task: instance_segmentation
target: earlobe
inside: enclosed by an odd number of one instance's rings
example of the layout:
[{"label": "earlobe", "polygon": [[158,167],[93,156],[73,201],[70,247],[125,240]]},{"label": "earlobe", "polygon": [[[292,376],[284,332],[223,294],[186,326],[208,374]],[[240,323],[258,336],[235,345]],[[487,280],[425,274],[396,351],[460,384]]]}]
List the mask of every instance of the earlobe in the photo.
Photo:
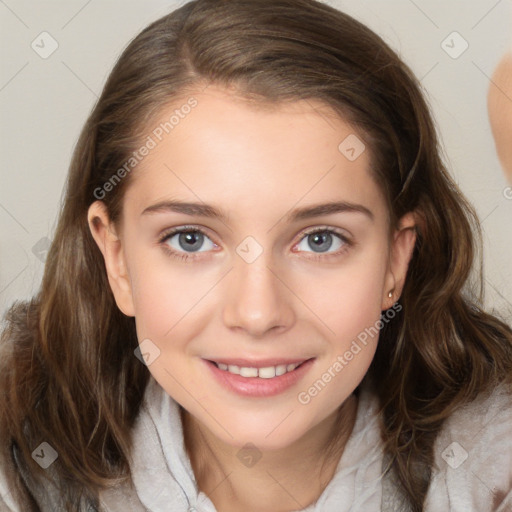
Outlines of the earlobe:
[{"label": "earlobe", "polygon": [[114,226],[109,217],[105,204],[101,201],[96,201],[89,207],[88,214],[88,222],[91,233],[103,256],[108,280],[118,307],[126,316],[135,316],[133,298],[131,284],[128,274],[123,245],[121,240],[117,234]]},{"label": "earlobe", "polygon": [[384,294],[382,306],[382,310],[388,309],[400,298],[405,282],[409,263],[412,257],[417,237],[417,233],[416,229],[420,222],[419,218],[413,211],[403,216],[400,220],[399,225],[393,236],[390,248],[389,263],[385,281]]}]

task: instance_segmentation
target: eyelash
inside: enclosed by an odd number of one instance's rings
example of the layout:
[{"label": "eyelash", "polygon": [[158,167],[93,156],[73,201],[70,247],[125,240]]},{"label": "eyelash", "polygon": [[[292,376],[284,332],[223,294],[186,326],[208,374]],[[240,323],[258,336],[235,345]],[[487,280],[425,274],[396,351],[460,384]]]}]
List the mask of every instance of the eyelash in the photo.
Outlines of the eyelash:
[{"label": "eyelash", "polygon": [[[196,226],[183,226],[179,228],[174,228],[166,232],[159,238],[158,242],[166,253],[170,256],[179,260],[184,261],[194,260],[198,258],[197,253],[191,253],[179,252],[171,248],[165,242],[176,234],[183,233],[198,232],[209,238],[208,234],[202,229]],[[308,236],[317,233],[326,233],[333,234],[340,238],[344,245],[341,249],[333,253],[318,253],[313,256],[305,256],[312,260],[324,260],[330,257],[337,257],[346,252],[355,244],[338,230],[326,226],[324,227],[319,227],[302,233],[300,238],[296,245]]]}]

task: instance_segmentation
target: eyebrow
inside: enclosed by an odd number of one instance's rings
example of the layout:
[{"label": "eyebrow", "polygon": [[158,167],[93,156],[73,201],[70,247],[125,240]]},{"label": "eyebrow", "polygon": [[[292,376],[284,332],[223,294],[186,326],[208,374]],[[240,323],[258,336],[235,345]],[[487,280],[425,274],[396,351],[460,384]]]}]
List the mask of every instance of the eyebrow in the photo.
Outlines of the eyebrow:
[{"label": "eyebrow", "polygon": [[[311,218],[339,213],[360,213],[366,215],[370,220],[374,220],[374,216],[373,212],[363,205],[342,201],[335,201],[294,209],[283,217],[289,222],[294,222]],[[223,222],[228,222],[228,214],[223,211],[205,203],[186,202],[174,200],[159,202],[144,209],[141,215],[156,213],[174,212],[194,216],[200,216],[217,219]]]}]

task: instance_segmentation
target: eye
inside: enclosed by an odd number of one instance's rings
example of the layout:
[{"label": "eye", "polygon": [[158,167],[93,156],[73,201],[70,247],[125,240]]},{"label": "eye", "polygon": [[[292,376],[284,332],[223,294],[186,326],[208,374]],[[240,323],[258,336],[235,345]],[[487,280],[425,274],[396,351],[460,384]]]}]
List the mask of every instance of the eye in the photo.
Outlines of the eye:
[{"label": "eye", "polygon": [[[301,240],[296,246],[300,251],[311,252],[318,254],[326,253],[331,254],[341,253],[351,245],[349,240],[342,234],[331,228],[320,228],[307,232]],[[312,251],[308,251],[308,248],[312,248]]]},{"label": "eye", "polygon": [[171,252],[184,253],[206,252],[216,247],[216,246],[206,234],[200,228],[184,227],[180,227],[172,230],[164,234],[160,240],[160,243],[164,244]]},{"label": "eye", "polygon": [[[160,237],[159,242],[170,256],[183,260],[194,259],[196,254],[202,252],[207,252],[218,247],[208,236],[202,229],[192,226],[183,226],[178,228],[174,228],[166,232]],[[295,247],[293,252],[308,252],[313,253],[313,257],[322,257],[325,253],[325,257],[336,256],[341,254],[348,250],[352,243],[347,237],[333,228],[322,227],[305,233],[299,243]]]}]

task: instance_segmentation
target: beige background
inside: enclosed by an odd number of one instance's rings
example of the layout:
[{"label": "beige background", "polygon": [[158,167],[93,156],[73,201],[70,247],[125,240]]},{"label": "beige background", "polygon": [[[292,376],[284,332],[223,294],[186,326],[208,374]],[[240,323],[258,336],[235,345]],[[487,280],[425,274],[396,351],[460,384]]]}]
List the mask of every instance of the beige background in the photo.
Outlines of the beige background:
[{"label": "beige background", "polygon": [[[147,24],[181,4],[169,1],[74,0],[56,1],[0,0],[1,50],[0,87],[0,315],[14,299],[29,297],[37,290],[42,274],[45,248],[52,236],[71,153],[82,125],[95,102],[107,76],[121,50]],[[511,46],[512,0],[365,0],[340,1],[330,0],[330,4],[352,14],[383,36],[402,56],[422,80],[439,126],[449,167],[459,185],[476,207],[483,223],[487,303],[512,322],[512,192],[499,167],[487,117],[486,98],[490,77],[501,55]],[[59,47],[49,56],[42,58],[40,54],[52,50],[52,44]],[[459,55],[467,43],[467,50]]]}]

